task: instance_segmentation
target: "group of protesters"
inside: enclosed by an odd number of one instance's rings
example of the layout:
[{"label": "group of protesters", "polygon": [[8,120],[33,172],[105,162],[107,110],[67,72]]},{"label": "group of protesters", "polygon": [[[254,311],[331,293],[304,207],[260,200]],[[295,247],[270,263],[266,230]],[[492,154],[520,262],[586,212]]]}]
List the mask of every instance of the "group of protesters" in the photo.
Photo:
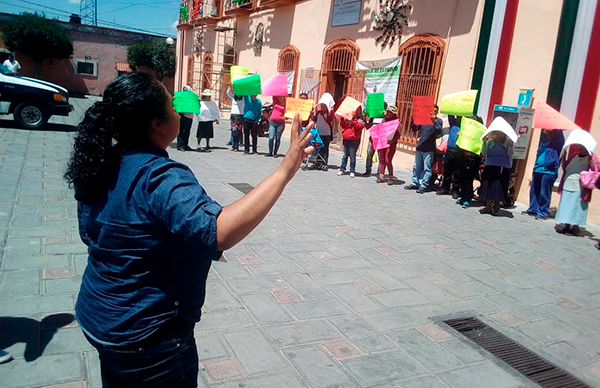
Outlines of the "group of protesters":
[{"label": "group of protesters", "polygon": [[[418,135],[411,181],[404,188],[422,194],[433,190],[435,176],[432,172],[434,161],[442,155],[443,170],[437,190],[437,195],[451,195],[458,205],[467,208],[471,206],[476,192],[484,206],[479,212],[496,216],[500,214],[501,205],[508,203],[509,189],[513,167],[514,141],[501,131],[491,131],[482,140],[481,153],[475,153],[460,147],[458,143],[463,117],[448,115],[449,128],[446,139],[439,144],[444,124],[438,116],[440,110],[436,104],[430,114],[431,123],[416,125],[411,117],[410,129]],[[600,162],[592,152],[582,145],[574,144],[563,150],[565,138],[562,130],[544,129],[541,134],[531,181],[529,208],[521,213],[542,221],[549,217],[552,192],[562,166],[563,171],[558,190],[562,197],[555,218],[564,225],[556,230],[560,233],[578,235],[587,218],[587,209],[595,182],[582,185],[582,176],[600,177]],[[337,175],[356,176],[356,160],[364,130],[368,130],[375,125],[398,119],[398,109],[392,105],[385,104],[383,117],[369,118],[361,106],[357,107],[351,118],[336,116],[336,110],[342,101],[335,101],[331,94],[325,92],[315,105],[308,119],[301,125],[314,127],[320,138],[320,146],[315,152],[320,156],[313,166],[317,169],[327,169],[329,157],[329,146],[333,138],[335,126],[339,124],[342,141],[343,155]],[[263,116],[263,104],[256,96],[238,96],[229,88],[226,95],[231,99],[231,150],[237,152],[242,146],[244,155],[257,154],[258,125]],[[210,151],[210,138],[214,136],[213,123],[220,121],[220,111],[208,107],[212,91],[204,90],[201,95],[201,113],[197,115],[181,115],[181,128],[177,146],[179,150],[189,150],[187,139],[194,124],[197,128],[198,150]],[[371,176],[373,169],[373,159],[376,153],[379,163],[376,173],[376,182],[394,185],[393,159],[400,136],[400,125],[388,138],[388,147],[376,151],[371,136],[367,148],[365,177]],[[277,157],[286,122],[286,97],[273,97],[269,117],[269,137],[267,157]],[[468,118],[483,124],[483,120],[476,115]],[[473,190],[476,179],[480,182],[479,189]],[[206,147],[200,148],[201,139],[206,139]],[[308,99],[307,93],[300,93],[300,99]]]}]

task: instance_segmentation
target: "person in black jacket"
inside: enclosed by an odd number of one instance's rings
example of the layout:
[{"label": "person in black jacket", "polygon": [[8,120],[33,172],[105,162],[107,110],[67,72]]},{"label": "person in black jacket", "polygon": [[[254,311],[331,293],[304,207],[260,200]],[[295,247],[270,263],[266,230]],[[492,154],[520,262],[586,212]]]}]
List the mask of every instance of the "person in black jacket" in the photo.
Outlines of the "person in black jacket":
[{"label": "person in black jacket", "polygon": [[413,171],[412,183],[404,188],[407,190],[417,190],[417,193],[422,194],[429,191],[429,185],[431,177],[431,170],[436,144],[436,139],[441,133],[443,125],[443,121],[437,117],[439,110],[438,106],[434,104],[434,109],[431,113],[431,125],[415,125],[413,120],[411,120],[411,129],[415,132],[420,131],[420,135],[416,149],[415,156],[415,161]]}]

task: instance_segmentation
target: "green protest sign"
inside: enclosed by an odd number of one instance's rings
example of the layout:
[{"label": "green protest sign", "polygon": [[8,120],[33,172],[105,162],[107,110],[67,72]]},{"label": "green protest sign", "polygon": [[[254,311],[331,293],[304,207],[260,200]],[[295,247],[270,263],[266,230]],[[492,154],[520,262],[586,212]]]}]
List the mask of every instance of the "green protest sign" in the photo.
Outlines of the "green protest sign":
[{"label": "green protest sign", "polygon": [[445,114],[468,117],[472,116],[476,99],[478,92],[477,90],[468,90],[465,91],[444,95],[441,100],[440,105],[440,113]]},{"label": "green protest sign", "polygon": [[241,78],[248,76],[250,70],[246,67],[233,65],[230,69],[231,79],[232,83],[233,82]]},{"label": "green protest sign", "polygon": [[192,92],[188,91],[179,91],[175,93],[173,99],[173,105],[176,112],[181,113],[189,113],[200,114],[200,103],[198,95]]},{"label": "green protest sign", "polygon": [[369,117],[375,118],[379,117],[383,117],[385,112],[384,103],[385,95],[382,93],[372,93],[367,96],[366,109],[366,115]]},{"label": "green protest sign", "polygon": [[487,128],[482,124],[477,121],[463,117],[461,121],[461,128],[457,142],[457,146],[462,149],[468,151],[472,152],[476,154],[480,154],[483,143],[481,139]]},{"label": "green protest sign", "polygon": [[256,74],[242,78],[238,79],[233,82],[233,87],[235,95],[242,96],[258,95],[262,93],[261,86],[261,79],[260,75]]}]

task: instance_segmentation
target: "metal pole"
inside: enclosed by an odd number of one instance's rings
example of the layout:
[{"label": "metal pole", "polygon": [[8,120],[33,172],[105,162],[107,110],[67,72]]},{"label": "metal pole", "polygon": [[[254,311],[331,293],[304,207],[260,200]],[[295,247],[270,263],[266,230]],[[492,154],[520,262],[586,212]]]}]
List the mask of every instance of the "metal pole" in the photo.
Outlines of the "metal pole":
[{"label": "metal pole", "polygon": [[97,15],[97,0],[94,0],[94,5],[95,9],[94,13],[95,21],[95,26],[99,25],[98,24]]}]

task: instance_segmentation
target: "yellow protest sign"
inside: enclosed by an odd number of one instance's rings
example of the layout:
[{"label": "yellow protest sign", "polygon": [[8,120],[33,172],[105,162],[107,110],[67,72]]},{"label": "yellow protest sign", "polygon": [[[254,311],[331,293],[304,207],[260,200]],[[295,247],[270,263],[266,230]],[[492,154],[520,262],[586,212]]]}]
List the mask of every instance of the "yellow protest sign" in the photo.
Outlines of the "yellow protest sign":
[{"label": "yellow protest sign", "polygon": [[457,146],[462,149],[468,151],[472,152],[476,154],[480,154],[483,143],[481,139],[487,128],[482,124],[477,121],[464,117],[463,117],[461,121],[461,128],[457,142]]},{"label": "yellow protest sign", "polygon": [[471,117],[473,114],[474,107],[478,91],[476,90],[468,90],[465,91],[449,94],[442,97],[440,104],[440,113],[459,116]]},{"label": "yellow protest sign", "polygon": [[301,119],[304,121],[309,119],[313,106],[314,100],[309,100],[294,98],[286,98],[286,106],[285,117],[293,119],[296,113],[300,113]]},{"label": "yellow protest sign", "polygon": [[249,70],[247,67],[239,66],[231,66],[230,71],[231,77],[231,81],[232,83],[237,80],[241,78],[245,77],[249,75]]}]

